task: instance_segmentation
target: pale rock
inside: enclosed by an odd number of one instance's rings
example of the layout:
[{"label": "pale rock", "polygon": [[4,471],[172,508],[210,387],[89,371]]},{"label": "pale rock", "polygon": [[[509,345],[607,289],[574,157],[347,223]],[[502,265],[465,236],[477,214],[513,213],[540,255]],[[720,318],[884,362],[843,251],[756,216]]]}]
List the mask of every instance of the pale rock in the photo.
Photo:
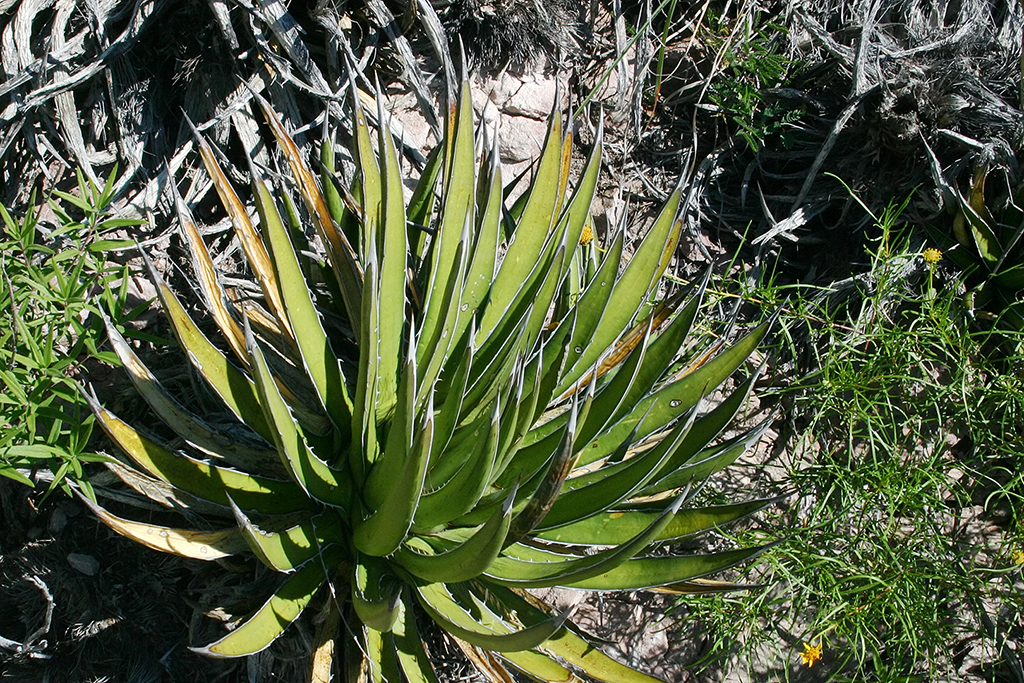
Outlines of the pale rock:
[{"label": "pale rock", "polygon": [[87,576],[94,576],[99,572],[100,564],[96,558],[90,555],[75,553],[69,553],[66,558],[70,566],[79,572]]}]

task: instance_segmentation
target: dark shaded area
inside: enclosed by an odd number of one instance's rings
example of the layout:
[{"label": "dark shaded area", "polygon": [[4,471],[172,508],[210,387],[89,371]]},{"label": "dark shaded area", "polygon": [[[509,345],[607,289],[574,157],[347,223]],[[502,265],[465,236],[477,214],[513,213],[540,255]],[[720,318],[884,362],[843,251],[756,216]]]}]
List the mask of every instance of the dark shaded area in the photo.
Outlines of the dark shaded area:
[{"label": "dark shaded area", "polygon": [[0,530],[0,636],[27,646],[23,652],[0,648],[0,680],[68,682],[103,679],[128,683],[218,681],[243,681],[245,662],[204,658],[188,650],[194,604],[199,596],[192,586],[202,565],[152,551],[113,534],[79,504],[58,491],[43,506],[38,506],[40,495],[6,480],[0,481],[0,493],[4,522]]},{"label": "dark shaded area", "polygon": [[523,72],[546,61],[547,68],[564,64],[566,59],[578,49],[578,39],[585,3],[578,0],[454,0],[443,4],[439,14],[444,22],[450,45],[456,50],[460,43],[465,49],[468,64],[482,71],[495,71],[508,68],[515,72]]}]

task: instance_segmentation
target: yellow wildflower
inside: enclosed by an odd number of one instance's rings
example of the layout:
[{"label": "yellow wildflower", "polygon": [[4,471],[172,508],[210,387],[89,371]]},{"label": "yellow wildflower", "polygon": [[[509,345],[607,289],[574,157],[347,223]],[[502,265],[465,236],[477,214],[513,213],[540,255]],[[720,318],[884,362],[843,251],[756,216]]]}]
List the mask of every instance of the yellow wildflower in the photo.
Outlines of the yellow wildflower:
[{"label": "yellow wildflower", "polygon": [[1011,559],[1016,565],[1020,566],[1024,565],[1024,550],[1018,549],[1011,552]]},{"label": "yellow wildflower", "polygon": [[803,643],[804,650],[800,655],[801,663],[811,668],[815,662],[819,661],[822,657],[822,647],[820,644],[814,645]]},{"label": "yellow wildflower", "polygon": [[922,255],[924,259],[928,264],[933,265],[939,262],[942,257],[942,252],[935,248],[929,248],[925,249]]},{"label": "yellow wildflower", "polygon": [[579,240],[581,245],[586,245],[590,244],[593,240],[594,236],[592,228],[589,222],[585,224],[583,231]]}]

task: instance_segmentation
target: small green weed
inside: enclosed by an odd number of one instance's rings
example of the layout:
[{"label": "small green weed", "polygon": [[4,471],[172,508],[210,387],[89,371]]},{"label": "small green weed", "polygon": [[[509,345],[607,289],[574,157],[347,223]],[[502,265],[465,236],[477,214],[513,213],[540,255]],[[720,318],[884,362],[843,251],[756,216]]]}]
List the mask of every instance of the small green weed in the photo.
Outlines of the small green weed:
[{"label": "small green weed", "polygon": [[705,625],[704,667],[717,668],[732,654],[756,675],[788,679],[809,665],[830,680],[882,681],[959,680],[972,662],[988,671],[1015,667],[1007,641],[1020,642],[1024,620],[1024,523],[1024,379],[1018,371],[1024,358],[1006,358],[991,341],[992,331],[975,328],[962,303],[964,288],[958,274],[947,277],[937,250],[916,251],[896,226],[898,207],[878,219],[881,236],[868,253],[870,270],[859,279],[857,295],[830,307],[817,290],[766,285],[744,293],[746,299],[777,301],[789,291],[781,322],[793,348],[810,350],[812,372],[781,391],[780,399],[791,406],[791,427],[785,455],[786,479],[800,491],[797,503],[735,536],[745,544],[787,539],[740,579],[770,586],[764,593],[681,599],[679,608]]},{"label": "small green weed", "polygon": [[[46,235],[40,223],[34,196],[23,216],[17,217],[0,205],[0,318],[0,474],[30,486],[35,485],[26,473],[44,466],[54,474],[47,496],[59,485],[70,493],[67,478],[76,479],[91,496],[82,463],[104,459],[88,449],[94,418],[79,394],[74,378],[78,364],[90,356],[116,364],[116,355],[96,349],[96,339],[102,337],[98,306],[103,305],[110,311],[124,311],[128,268],[108,264],[104,251],[124,243],[101,239],[107,231],[137,222],[111,219],[106,215],[113,189],[114,174],[102,189],[78,175],[79,196],[57,191],[47,203],[59,219],[59,227]],[[121,289],[101,286],[121,279]]]},{"label": "small green weed", "polygon": [[712,80],[708,95],[711,102],[719,108],[720,114],[736,126],[736,132],[756,153],[762,146],[766,138],[784,131],[786,125],[798,121],[804,114],[803,107],[787,99],[768,95],[769,90],[783,85],[791,78],[797,66],[779,51],[780,37],[785,35],[785,28],[755,13],[751,21],[741,23],[739,29],[745,33],[740,37],[730,36],[731,23],[725,19],[712,20],[710,30],[705,36],[709,47],[717,52],[724,48],[725,52],[720,74]]}]

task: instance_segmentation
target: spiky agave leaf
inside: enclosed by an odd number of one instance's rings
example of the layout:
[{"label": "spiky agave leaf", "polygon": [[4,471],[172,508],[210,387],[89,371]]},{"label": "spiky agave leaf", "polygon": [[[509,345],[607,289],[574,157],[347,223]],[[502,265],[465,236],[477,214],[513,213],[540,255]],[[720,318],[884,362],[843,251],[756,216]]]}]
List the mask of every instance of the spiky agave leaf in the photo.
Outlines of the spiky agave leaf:
[{"label": "spiky agave leaf", "polygon": [[[478,166],[469,91],[465,88],[448,121],[449,134],[428,165],[407,208],[393,140],[379,131],[376,141],[357,109],[355,146],[360,182],[329,203],[271,108],[263,109],[329,256],[341,300],[332,302],[306,284],[302,260],[267,182],[253,177],[260,228],[256,230],[210,152],[202,155],[247,243],[266,301],[230,301],[182,204],[182,221],[213,316],[236,360],[232,363],[202,334],[165,283],[156,282],[177,338],[198,370],[251,434],[249,447],[223,437],[169,396],[111,326],[111,339],[147,401],[190,447],[180,456],[92,402],[100,422],[144,475],[223,512],[229,529],[199,534],[134,525],[97,508],[100,519],[137,541],[153,530],[174,532],[150,547],[185,554],[250,552],[285,579],[280,588],[247,622],[200,652],[217,656],[243,656],[269,646],[328,582],[349,581],[347,609],[364,623],[358,634],[364,680],[436,681],[411,615],[422,609],[487,671],[510,665],[541,681],[578,680],[578,672],[605,681],[651,681],[589,645],[564,613],[555,613],[524,590],[555,585],[591,589],[725,590],[728,586],[693,581],[756,556],[760,547],[689,556],[649,552],[656,545],[729,523],[762,508],[767,500],[708,508],[691,507],[691,485],[734,461],[761,435],[761,427],[715,446],[715,439],[741,409],[754,380],[743,382],[712,410],[700,412],[704,398],[744,364],[767,330],[763,325],[730,346],[703,347],[691,338],[705,286],[650,304],[680,237],[676,191],[620,273],[624,234],[611,235],[603,258],[582,236],[588,225],[601,159],[601,135],[575,189],[569,186],[570,139],[554,116],[532,188],[515,212],[505,211],[495,151]],[[322,304],[348,319],[351,337],[326,324]],[[358,348],[358,356],[340,357],[341,346]]]}]

